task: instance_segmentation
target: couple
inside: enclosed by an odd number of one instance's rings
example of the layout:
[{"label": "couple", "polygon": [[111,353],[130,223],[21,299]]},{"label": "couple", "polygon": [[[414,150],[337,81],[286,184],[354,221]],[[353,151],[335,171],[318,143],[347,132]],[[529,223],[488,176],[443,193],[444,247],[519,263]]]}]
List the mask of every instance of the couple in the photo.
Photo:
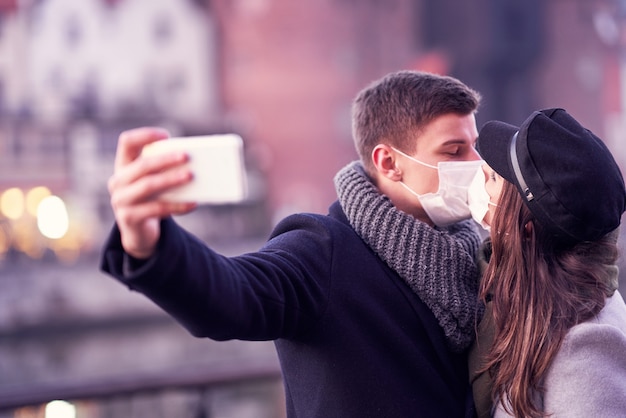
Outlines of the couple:
[{"label": "couple", "polygon": [[[622,176],[605,146],[560,108],[534,114],[518,128],[499,122],[488,123],[478,136],[474,117],[481,96],[455,78],[402,70],[378,80],[360,92],[353,103],[353,134],[360,161],[348,165],[334,178],[339,200],[331,205],[328,215],[295,214],[278,223],[268,241],[258,252],[228,258],[216,253],[173,221],[171,215],[188,213],[197,206],[193,203],[167,203],[153,198],[158,192],[189,182],[193,176],[183,166],[188,156],[182,153],[139,159],[143,145],[168,137],[162,129],[142,128],[123,133],[119,139],[114,174],[108,182],[116,223],[103,252],[102,269],[158,304],[196,336],[217,339],[274,340],[282,367],[288,417],[468,417],[492,413],[531,416],[539,411],[564,416],[612,416],[624,412],[626,371],[626,307],[616,289],[616,234],[626,202]],[[471,215],[491,230],[491,238],[483,246]],[[477,259],[491,259],[481,281]]]}]

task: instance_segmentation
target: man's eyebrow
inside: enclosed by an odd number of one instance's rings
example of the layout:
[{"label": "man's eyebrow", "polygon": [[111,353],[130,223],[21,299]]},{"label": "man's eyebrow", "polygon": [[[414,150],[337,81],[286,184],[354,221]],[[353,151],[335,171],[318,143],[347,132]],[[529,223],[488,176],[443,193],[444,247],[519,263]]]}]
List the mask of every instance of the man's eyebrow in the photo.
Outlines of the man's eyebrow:
[{"label": "man's eyebrow", "polygon": [[[459,145],[464,145],[468,143],[468,141],[464,139],[450,139],[452,140],[448,140],[440,144],[440,146]],[[473,143],[475,143],[475,141],[470,142]]]}]

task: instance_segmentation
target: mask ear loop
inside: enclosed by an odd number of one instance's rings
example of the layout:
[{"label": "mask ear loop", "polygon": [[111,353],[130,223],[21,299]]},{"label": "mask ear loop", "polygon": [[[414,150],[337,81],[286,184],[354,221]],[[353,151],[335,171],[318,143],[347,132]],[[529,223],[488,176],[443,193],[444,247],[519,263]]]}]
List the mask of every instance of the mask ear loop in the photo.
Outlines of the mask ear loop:
[{"label": "mask ear loop", "polygon": [[402,181],[398,182],[408,191],[419,199],[422,196],[413,190],[407,185]]},{"label": "mask ear loop", "polygon": [[[438,170],[438,167],[420,161],[412,157],[392,146],[390,146],[391,149],[410,160],[426,167]],[[423,196],[419,194],[412,189],[402,181],[398,182],[408,191],[413,195],[419,199]]]},{"label": "mask ear loop", "polygon": [[392,146],[390,148],[396,152],[402,155],[410,160],[426,167],[434,169],[438,169],[438,166],[431,165],[418,160],[399,150]]}]

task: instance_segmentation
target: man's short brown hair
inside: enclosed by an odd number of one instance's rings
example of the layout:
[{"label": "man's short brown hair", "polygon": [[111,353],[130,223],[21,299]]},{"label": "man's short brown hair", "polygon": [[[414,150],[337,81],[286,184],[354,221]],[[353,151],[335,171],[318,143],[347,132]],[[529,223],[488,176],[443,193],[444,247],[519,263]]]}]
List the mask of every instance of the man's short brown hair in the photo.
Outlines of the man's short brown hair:
[{"label": "man's short brown hair", "polygon": [[356,96],[352,106],[352,130],[356,148],[362,162],[369,173],[374,171],[371,157],[374,147],[380,143],[386,143],[406,152],[414,152],[413,140],[420,130],[438,116],[451,113],[467,115],[477,111],[481,99],[480,94],[455,78],[448,76],[442,76],[424,72],[403,70],[389,74],[366,87]]}]

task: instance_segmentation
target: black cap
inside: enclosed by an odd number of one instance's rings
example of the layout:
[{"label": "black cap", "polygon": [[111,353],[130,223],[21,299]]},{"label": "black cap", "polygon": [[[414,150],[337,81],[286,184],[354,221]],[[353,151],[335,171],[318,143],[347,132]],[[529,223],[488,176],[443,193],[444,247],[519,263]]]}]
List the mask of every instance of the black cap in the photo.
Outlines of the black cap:
[{"label": "black cap", "polygon": [[621,172],[611,153],[601,139],[582,126],[563,109],[553,108],[535,112],[518,127],[499,121],[489,121],[481,128],[477,143],[478,151],[484,160],[503,178],[516,185],[525,203],[540,224],[558,239],[570,243],[595,240],[617,228],[626,207],[626,190]]}]

